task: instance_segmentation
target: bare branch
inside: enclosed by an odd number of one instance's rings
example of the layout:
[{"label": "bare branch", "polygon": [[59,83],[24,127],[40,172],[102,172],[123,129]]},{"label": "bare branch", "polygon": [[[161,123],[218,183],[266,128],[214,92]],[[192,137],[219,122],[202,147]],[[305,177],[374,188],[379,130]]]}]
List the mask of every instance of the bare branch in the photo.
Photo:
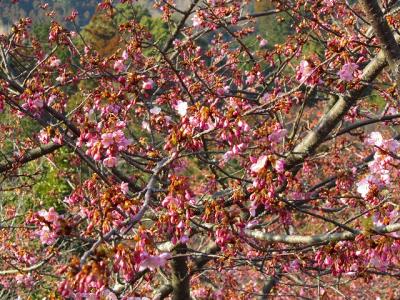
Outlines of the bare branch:
[{"label": "bare branch", "polygon": [[53,152],[62,147],[62,145],[53,143],[48,143],[50,144],[40,146],[40,147],[31,150],[26,152],[22,157],[17,157],[12,159],[5,163],[1,164],[0,165],[0,173],[2,173],[12,169],[15,165],[21,165],[39,158]]},{"label": "bare branch", "polygon": [[[267,233],[260,231],[245,230],[246,234],[251,237],[261,240],[271,242],[275,242],[289,244],[305,244],[310,245],[320,243],[332,242],[336,242],[346,240],[353,240],[358,234],[362,234],[362,231],[358,230],[354,233],[349,232],[333,233],[324,234],[316,235],[293,235],[277,234]],[[394,232],[400,230],[400,223],[391,224],[391,225],[375,227],[368,232],[378,234],[384,234]]]}]

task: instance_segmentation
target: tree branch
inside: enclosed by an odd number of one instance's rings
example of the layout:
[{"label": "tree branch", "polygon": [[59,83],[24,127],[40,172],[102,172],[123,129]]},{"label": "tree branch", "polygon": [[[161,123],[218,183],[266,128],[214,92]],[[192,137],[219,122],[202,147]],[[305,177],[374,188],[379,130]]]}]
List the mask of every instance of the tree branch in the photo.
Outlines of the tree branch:
[{"label": "tree branch", "polygon": [[399,68],[400,56],[400,47],[397,42],[385,17],[377,1],[375,0],[360,0],[361,5],[370,23],[375,34],[379,39],[382,46],[382,50],[384,53],[389,66],[395,77],[397,82],[400,78]]},{"label": "tree branch", "polygon": [[2,173],[12,169],[16,164],[24,164],[31,161],[46,155],[53,152],[62,147],[62,145],[53,143],[48,143],[50,144],[43,145],[37,148],[28,151],[21,157],[17,157],[12,159],[7,162],[0,164],[0,173]]},{"label": "tree branch", "polygon": [[[289,244],[305,244],[310,245],[319,243],[334,242],[346,240],[353,240],[358,234],[362,234],[363,232],[359,230],[356,230],[355,233],[350,232],[332,233],[316,235],[293,235],[277,234],[267,233],[260,231],[245,230],[245,233],[249,236],[259,240]],[[368,231],[375,234],[384,234],[394,232],[400,230],[400,223],[396,223],[385,226],[378,226]]]},{"label": "tree branch", "polygon": [[276,271],[275,275],[269,276],[263,287],[262,294],[262,295],[260,298],[260,300],[267,300],[269,294],[275,285],[279,282],[281,275],[281,271],[279,267],[274,271]]},{"label": "tree branch", "polygon": [[[171,278],[172,292],[172,300],[186,300],[190,299],[190,288],[189,284],[190,280],[190,276],[188,276],[189,271],[187,264],[187,256],[179,256],[172,259],[172,274]],[[174,254],[183,254],[187,252],[187,245],[181,244],[175,248]]]}]

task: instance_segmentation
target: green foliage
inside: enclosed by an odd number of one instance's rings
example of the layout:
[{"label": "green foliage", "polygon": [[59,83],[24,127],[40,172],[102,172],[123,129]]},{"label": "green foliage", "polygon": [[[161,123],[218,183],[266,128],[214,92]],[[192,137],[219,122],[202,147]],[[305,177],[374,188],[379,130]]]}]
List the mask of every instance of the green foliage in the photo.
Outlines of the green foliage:
[{"label": "green foliage", "polygon": [[152,17],[148,9],[138,5],[128,5],[118,4],[115,13],[112,17],[104,13],[96,13],[93,17],[88,25],[84,27],[81,33],[86,43],[90,45],[102,55],[109,55],[118,49],[120,40],[119,26],[131,20],[135,20],[148,29],[153,36],[155,41],[162,39],[167,35],[167,27],[161,19],[156,17]]},{"label": "green foliage", "polygon": [[[46,208],[53,207],[60,207],[61,204],[64,197],[68,195],[71,191],[71,187],[67,184],[65,179],[59,174],[68,170],[69,160],[68,158],[70,154],[64,149],[62,148],[58,150],[58,154],[56,157],[56,161],[52,163],[45,159],[43,159],[40,167],[42,172],[41,179],[33,186],[32,190],[34,197],[40,200],[42,206]],[[30,164],[29,168],[34,169],[38,167],[36,161]]]},{"label": "green foliage", "polygon": [[151,18],[151,15],[147,8],[142,7],[144,6],[138,5],[134,5],[136,6],[130,5],[119,4],[117,5],[116,6],[116,13],[113,17],[113,20],[117,26],[118,26],[130,20],[134,19],[139,21],[143,20],[141,19],[145,17]]},{"label": "green foliage", "polygon": [[[287,35],[292,32],[291,25],[291,19],[287,16],[282,13],[278,14],[257,18],[257,32],[264,38],[268,40],[270,48],[276,44],[280,44],[285,42]],[[254,5],[254,12],[258,13],[269,10],[275,8],[270,1],[264,1],[260,2],[256,2]]]},{"label": "green foliage", "polygon": [[375,92],[373,92],[368,98],[370,104],[376,105],[379,109],[383,109],[387,103],[386,100],[379,95]]},{"label": "green foliage", "polygon": [[35,38],[41,43],[47,43],[48,41],[49,32],[51,23],[49,22],[51,21],[44,21],[42,22],[37,22],[33,23],[32,28],[32,33]]}]

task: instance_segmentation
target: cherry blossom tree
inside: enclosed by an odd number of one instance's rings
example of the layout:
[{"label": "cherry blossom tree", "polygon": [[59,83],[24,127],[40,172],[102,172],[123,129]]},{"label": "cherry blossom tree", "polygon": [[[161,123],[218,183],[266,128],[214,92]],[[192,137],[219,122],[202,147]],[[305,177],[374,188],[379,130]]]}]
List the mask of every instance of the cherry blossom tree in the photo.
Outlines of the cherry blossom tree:
[{"label": "cherry blossom tree", "polygon": [[[398,134],[400,69],[399,1],[390,0],[333,1],[329,0],[266,0],[272,9],[254,12],[252,1],[224,0],[191,0],[187,5],[170,0],[152,1],[168,27],[168,36],[158,40],[145,25],[132,18],[119,26],[119,49],[103,56],[74,28],[77,11],[66,19],[66,26],[56,22],[55,13],[45,5],[40,5],[51,22],[48,44],[39,44],[30,31],[31,19],[22,17],[9,34],[0,36],[1,54],[0,62],[1,158],[1,195],[27,196],[42,179],[36,170],[44,160],[59,169],[58,180],[69,186],[67,197],[54,196],[51,202],[25,203],[21,200],[2,204],[0,226],[0,291],[4,297],[26,299],[33,294],[55,299],[319,299],[398,299],[400,273],[399,168],[400,138]],[[254,28],[266,18],[288,23],[292,29],[281,44],[272,45],[264,34]],[[137,6],[134,0],[117,1],[105,0],[98,4],[98,12],[114,19],[117,5]]]}]

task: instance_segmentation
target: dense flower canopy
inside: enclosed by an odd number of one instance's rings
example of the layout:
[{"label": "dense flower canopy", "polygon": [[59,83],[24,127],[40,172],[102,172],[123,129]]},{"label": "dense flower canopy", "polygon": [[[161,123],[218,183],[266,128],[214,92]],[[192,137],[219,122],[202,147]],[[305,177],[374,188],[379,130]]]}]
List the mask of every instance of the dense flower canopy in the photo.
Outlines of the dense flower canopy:
[{"label": "dense flower canopy", "polygon": [[[398,132],[400,71],[399,2],[394,0],[370,1],[289,0],[257,1],[220,0],[162,1],[153,3],[168,29],[157,37],[150,25],[131,17],[119,23],[116,50],[106,54],[86,40],[74,27],[78,12],[74,10],[62,25],[47,5],[40,6],[51,23],[47,42],[39,42],[31,32],[31,19],[22,17],[9,33],[1,36],[0,107],[1,195],[15,199],[1,204],[0,231],[0,294],[9,297],[27,299],[31,295],[59,299],[204,299],[372,299],[396,299],[400,297],[398,282],[400,275],[399,165],[400,145]],[[282,43],[271,44],[267,35],[257,30],[257,24],[269,19],[288,23],[290,28]],[[133,9],[140,4],[132,0],[117,1],[105,0],[98,4],[97,13],[113,21],[122,9]],[[56,169],[55,183],[34,202],[34,191],[45,179],[45,163]],[[254,7],[261,4],[268,8],[256,11]],[[53,193],[61,183],[64,190]]]}]

